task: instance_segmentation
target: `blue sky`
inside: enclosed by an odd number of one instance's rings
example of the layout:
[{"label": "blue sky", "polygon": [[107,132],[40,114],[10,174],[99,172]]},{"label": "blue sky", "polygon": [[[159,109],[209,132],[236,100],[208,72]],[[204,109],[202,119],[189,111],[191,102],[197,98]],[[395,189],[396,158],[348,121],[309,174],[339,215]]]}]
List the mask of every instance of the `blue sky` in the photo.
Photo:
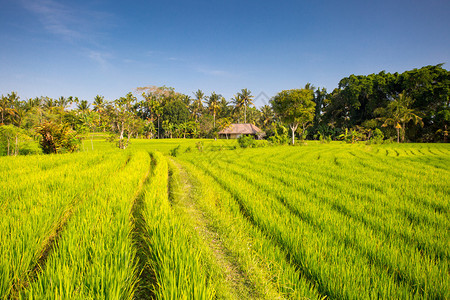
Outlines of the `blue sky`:
[{"label": "blue sky", "polygon": [[[450,1],[441,0],[413,1],[233,1],[154,1],[134,0],[130,1],[82,0],[75,1],[43,0],[0,0],[0,95],[16,90],[22,99],[39,96],[59,97],[76,96],[91,102],[97,93],[112,101],[141,86],[162,85],[174,87],[176,91],[191,95],[199,88],[209,95],[213,90],[229,99],[242,88],[249,88],[256,97],[262,92],[271,97],[281,90],[302,87],[308,82],[331,91],[338,85],[339,80],[351,74],[368,74],[382,71],[399,72],[428,65],[450,62]],[[256,102],[260,105],[267,101],[262,98]]]}]

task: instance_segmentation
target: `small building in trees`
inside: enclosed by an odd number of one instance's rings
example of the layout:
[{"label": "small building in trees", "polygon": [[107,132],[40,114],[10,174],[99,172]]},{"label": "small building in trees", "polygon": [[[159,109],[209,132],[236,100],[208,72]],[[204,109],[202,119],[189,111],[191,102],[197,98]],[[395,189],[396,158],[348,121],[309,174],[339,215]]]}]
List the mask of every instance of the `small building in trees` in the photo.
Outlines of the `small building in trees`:
[{"label": "small building in trees", "polygon": [[264,133],[261,129],[254,125],[249,123],[245,123],[247,124],[231,124],[219,132],[219,137],[221,138],[232,139],[240,138],[239,137],[244,135],[247,136],[252,136],[256,139],[260,139],[264,134]]}]

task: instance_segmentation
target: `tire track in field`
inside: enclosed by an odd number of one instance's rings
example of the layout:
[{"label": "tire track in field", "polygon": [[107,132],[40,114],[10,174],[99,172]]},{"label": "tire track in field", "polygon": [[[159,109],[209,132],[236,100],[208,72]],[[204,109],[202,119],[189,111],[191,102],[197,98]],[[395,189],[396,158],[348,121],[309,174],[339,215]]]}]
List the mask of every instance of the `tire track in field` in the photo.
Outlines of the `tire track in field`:
[{"label": "tire track in field", "polygon": [[133,203],[130,220],[132,225],[130,236],[133,246],[136,252],[135,263],[137,270],[137,280],[134,289],[134,295],[133,299],[142,299],[155,298],[154,290],[157,286],[156,281],[156,273],[151,267],[150,258],[152,257],[150,250],[147,246],[147,241],[151,239],[146,229],[147,227],[147,222],[144,217],[145,203],[145,188],[151,176],[150,175],[151,171],[156,167],[156,162],[152,156],[151,158],[151,162],[148,170],[139,185],[133,198]]},{"label": "tire track in field", "polygon": [[[178,163],[172,159],[173,166],[178,169],[179,173],[181,187],[179,192],[174,191],[172,180],[169,179],[169,199],[171,199],[171,204],[179,206],[191,219],[195,225],[194,229],[205,243],[207,244],[215,260],[225,276],[225,280],[229,294],[235,299],[240,299],[263,298],[263,296],[255,293],[254,283],[250,280],[248,275],[244,272],[242,267],[232,256],[223,243],[219,234],[212,229],[211,222],[206,216],[204,212],[199,208],[193,195],[196,188],[192,181],[189,178],[187,171]],[[174,173],[170,170],[170,176]]]}]

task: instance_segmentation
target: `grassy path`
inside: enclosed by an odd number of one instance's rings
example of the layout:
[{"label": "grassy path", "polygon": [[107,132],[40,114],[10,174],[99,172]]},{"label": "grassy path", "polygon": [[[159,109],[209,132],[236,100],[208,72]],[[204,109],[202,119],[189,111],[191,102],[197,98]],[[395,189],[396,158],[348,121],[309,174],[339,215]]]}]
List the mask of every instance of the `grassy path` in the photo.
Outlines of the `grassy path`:
[{"label": "grassy path", "polygon": [[[202,196],[198,186],[196,186],[188,172],[178,163],[172,160],[172,166],[176,168],[177,178],[172,178],[171,183],[169,197],[173,204],[175,209],[185,216],[201,239],[208,247],[212,259],[224,277],[222,282],[223,286],[221,287],[224,298],[237,299],[245,299],[260,298],[254,288],[254,285],[242,268],[224,244],[221,237],[218,232],[213,229],[212,222],[198,204],[198,198]],[[172,187],[175,180],[177,188]]]},{"label": "grassy path", "polygon": [[[203,241],[207,246],[212,262],[212,270],[216,264],[223,278],[212,275],[219,299],[319,299],[323,298],[316,288],[300,274],[296,266],[292,264],[286,253],[273,239],[269,238],[256,226],[247,217],[240,206],[239,201],[214,178],[197,164],[197,160],[189,161],[180,160],[178,166],[173,167],[178,173],[181,169],[183,177],[190,187],[188,192],[179,191],[180,195],[191,195],[195,213],[184,213],[192,219],[186,220],[186,224],[196,224],[192,221],[198,213],[201,217],[199,222],[203,226],[195,225],[199,236],[203,236]],[[245,287],[240,293],[229,295],[221,290],[232,290],[240,287]],[[179,205],[175,200],[173,207],[179,206],[188,212],[187,206]],[[206,238],[203,231],[205,227],[210,234]],[[230,262],[228,264],[222,262],[223,257]],[[213,254],[219,250],[220,255]],[[233,269],[237,272],[237,276]]]},{"label": "grassy path", "polygon": [[131,222],[132,226],[131,235],[132,242],[136,252],[136,257],[135,262],[137,269],[137,279],[136,284],[134,287],[134,292],[133,299],[147,299],[149,298],[154,299],[155,295],[152,287],[156,285],[156,277],[155,272],[151,267],[149,249],[145,246],[146,240],[150,239],[145,229],[147,227],[147,223],[144,217],[145,203],[145,189],[148,184],[150,173],[154,167],[155,163],[152,158],[149,168],[135,194],[133,205],[131,211]]}]

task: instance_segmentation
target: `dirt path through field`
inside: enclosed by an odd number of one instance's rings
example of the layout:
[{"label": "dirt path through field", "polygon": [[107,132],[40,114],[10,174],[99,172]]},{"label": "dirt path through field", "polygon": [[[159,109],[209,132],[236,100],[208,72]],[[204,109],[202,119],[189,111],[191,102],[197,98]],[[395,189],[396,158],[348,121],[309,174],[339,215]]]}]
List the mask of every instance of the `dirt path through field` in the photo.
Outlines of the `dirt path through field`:
[{"label": "dirt path through field", "polygon": [[177,161],[172,160],[173,164],[179,171],[179,182],[180,188],[176,191],[170,191],[178,194],[173,197],[177,200],[174,204],[174,209],[180,209],[189,218],[191,223],[203,241],[208,245],[215,262],[222,272],[225,278],[224,284],[226,291],[225,298],[238,299],[250,299],[259,298],[252,287],[252,283],[241,269],[239,265],[224,245],[218,233],[214,231],[211,225],[211,221],[201,209],[197,202],[198,198],[202,196],[186,171]]},{"label": "dirt path through field", "polygon": [[131,221],[132,225],[131,238],[136,251],[136,260],[138,280],[134,287],[135,293],[133,299],[154,299],[155,297],[153,287],[156,286],[156,276],[154,271],[151,267],[149,260],[151,256],[148,249],[146,246],[146,241],[150,239],[146,231],[147,223],[143,215],[145,207],[145,187],[151,175],[151,170],[155,167],[155,162],[152,158],[149,168],[136,192],[131,213]]}]

